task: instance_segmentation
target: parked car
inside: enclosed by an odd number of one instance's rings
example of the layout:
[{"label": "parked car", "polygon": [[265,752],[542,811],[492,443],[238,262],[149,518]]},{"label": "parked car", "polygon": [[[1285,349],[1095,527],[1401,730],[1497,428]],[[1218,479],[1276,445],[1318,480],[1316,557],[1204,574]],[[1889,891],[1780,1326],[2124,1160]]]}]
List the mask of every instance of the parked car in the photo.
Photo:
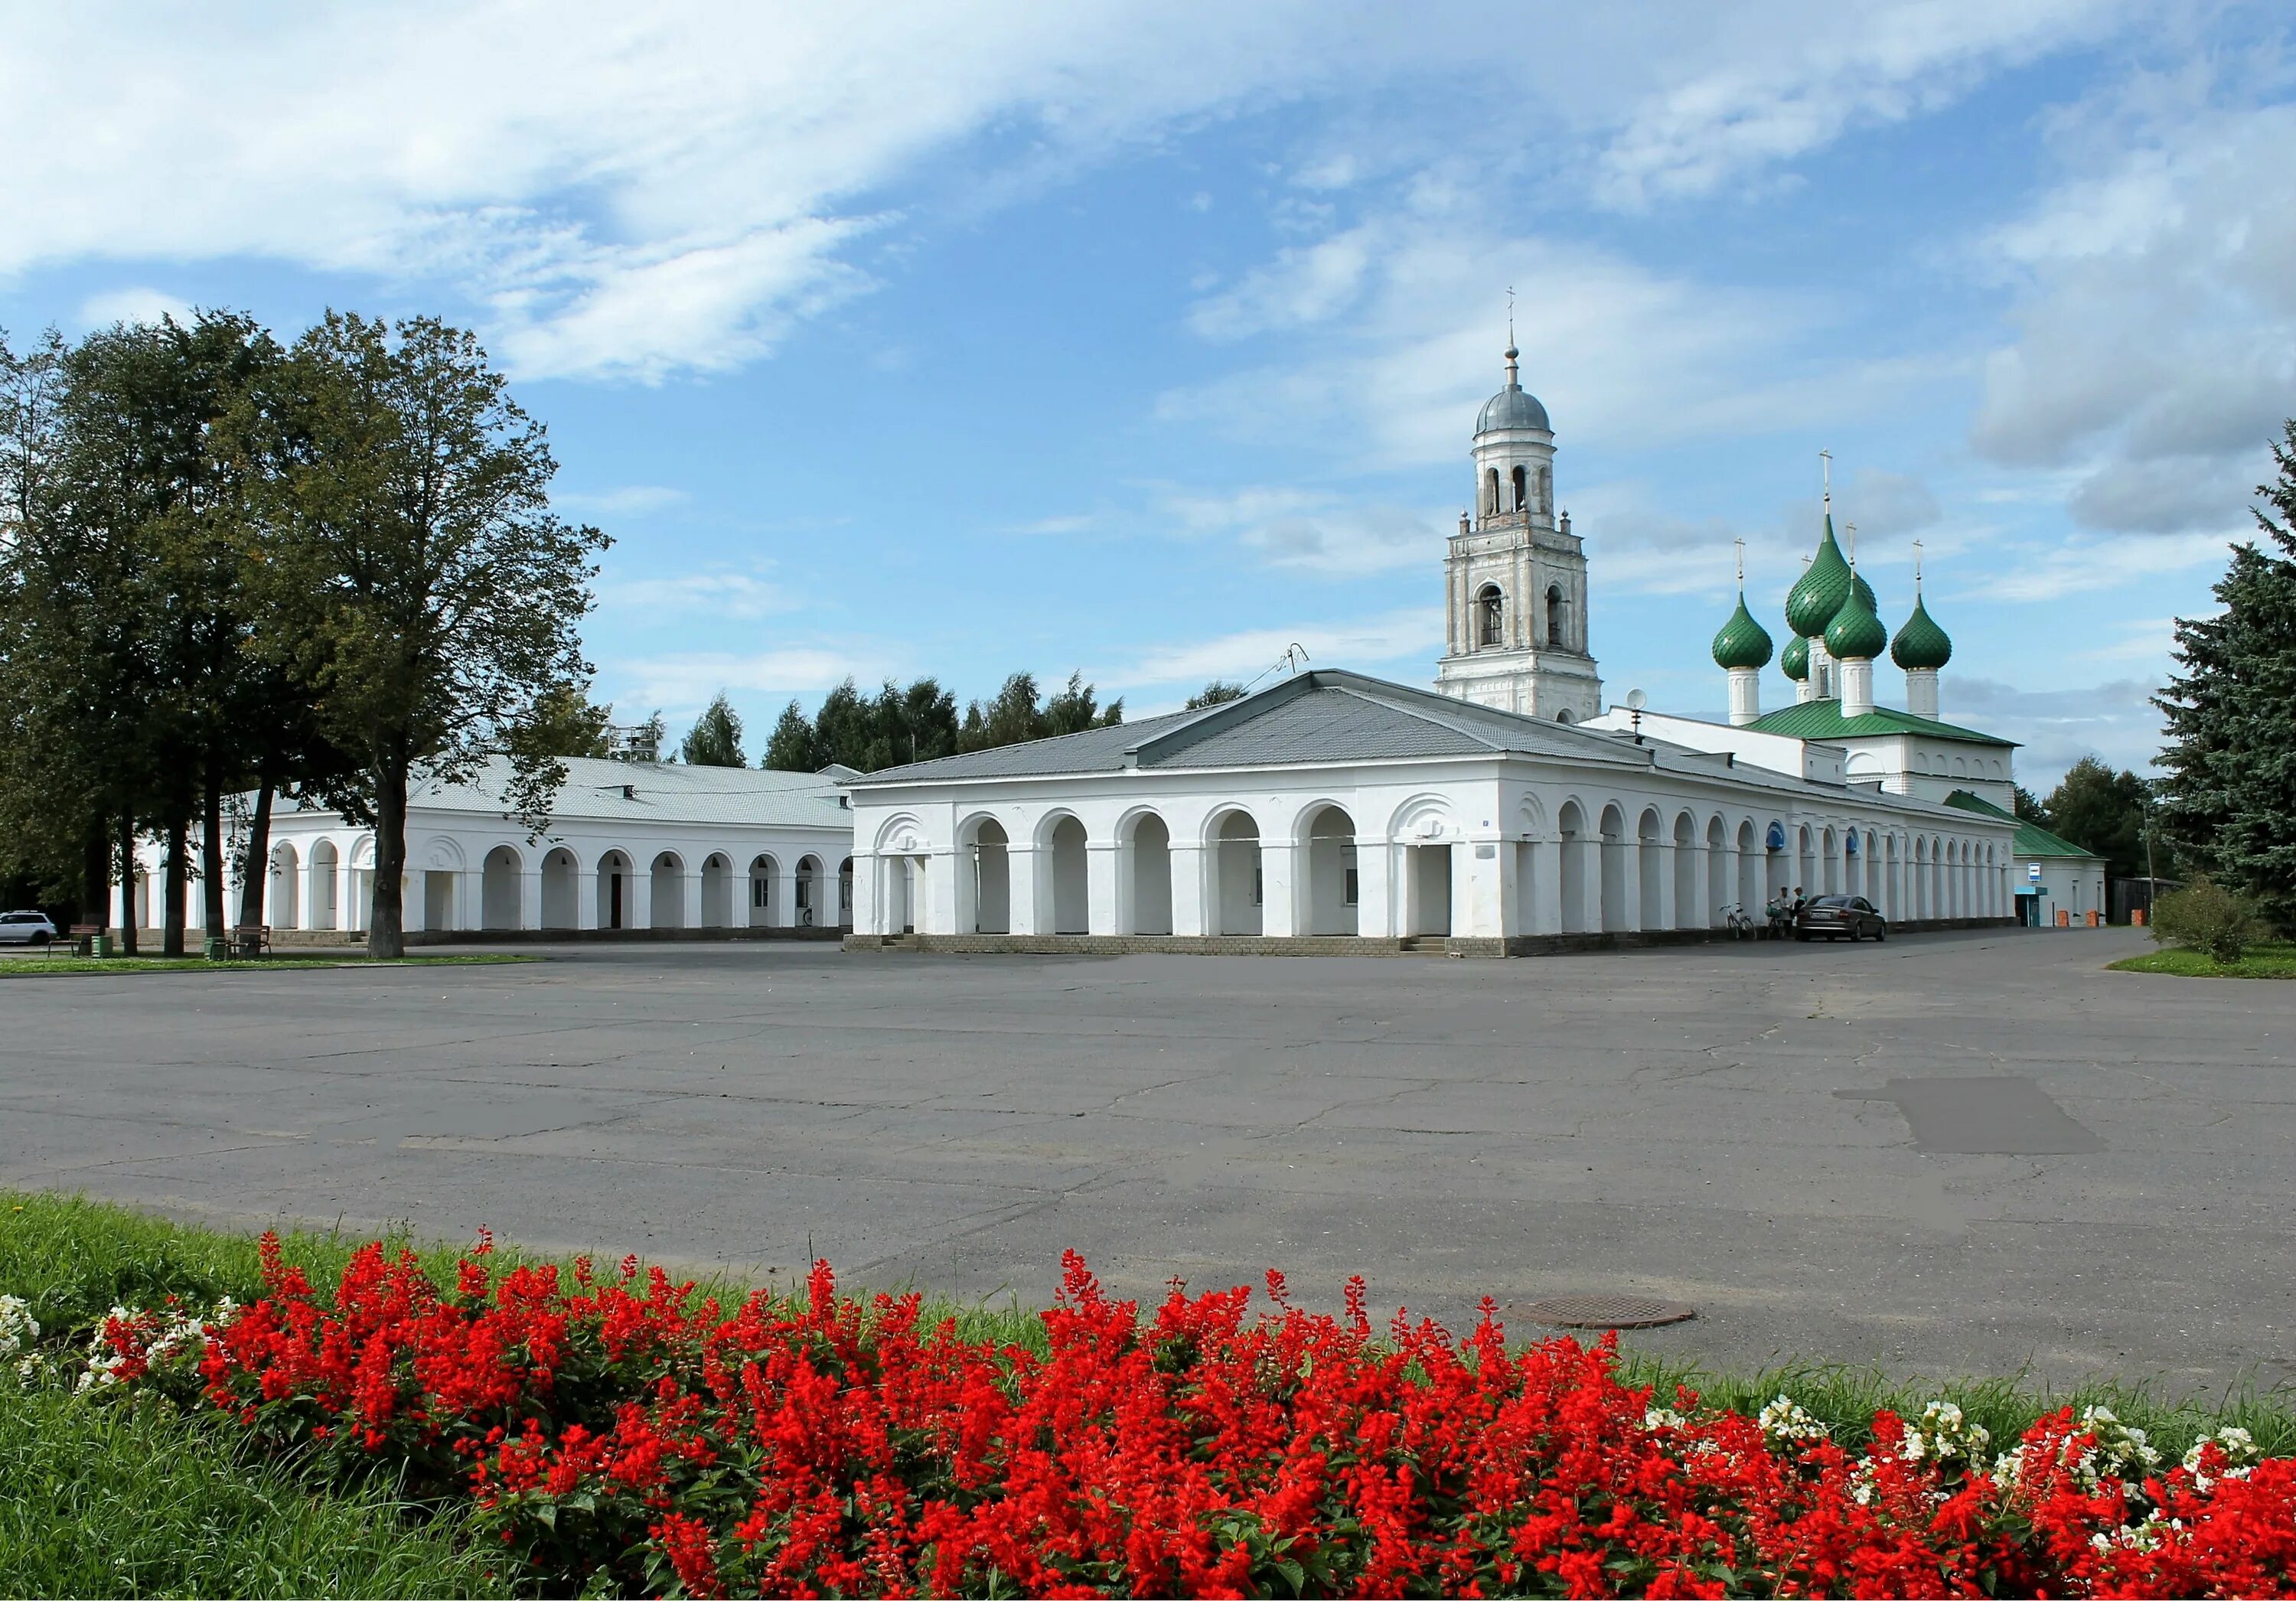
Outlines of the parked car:
[{"label": "parked car", "polygon": [[1887,924],[1880,913],[1865,898],[1836,894],[1821,896],[1805,903],[1795,916],[1795,939],[1805,941],[1821,934],[1829,941],[1846,935],[1853,942],[1867,936],[1878,941],[1886,938]]},{"label": "parked car", "polygon": [[37,911],[18,911],[0,914],[0,944],[45,944],[60,936],[61,932],[46,915]]}]

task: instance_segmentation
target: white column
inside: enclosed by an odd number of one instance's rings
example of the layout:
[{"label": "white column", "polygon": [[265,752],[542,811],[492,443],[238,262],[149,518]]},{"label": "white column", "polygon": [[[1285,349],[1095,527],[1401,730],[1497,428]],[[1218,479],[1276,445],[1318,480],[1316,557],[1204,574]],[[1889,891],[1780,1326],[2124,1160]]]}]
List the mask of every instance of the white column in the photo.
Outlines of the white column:
[{"label": "white column", "polygon": [[1504,938],[1512,932],[1510,916],[1514,902],[1510,883],[1513,876],[1514,854],[1512,845],[1503,842],[1471,839],[1456,845],[1452,852],[1454,932],[1464,937]]},{"label": "white column", "polygon": [[972,868],[970,857],[951,849],[928,852],[924,885],[927,907],[921,908],[916,925],[920,931],[936,933],[971,932],[971,921],[960,924],[960,879]]},{"label": "white column", "polygon": [[1657,842],[1653,862],[1657,874],[1656,916],[1655,928],[1664,930],[1677,926],[1675,902],[1674,851],[1676,848],[1672,841],[1662,839]]},{"label": "white column", "polygon": [[298,903],[298,924],[300,929],[316,931],[327,926],[324,917],[324,876],[309,860],[309,851],[299,852],[294,890]]},{"label": "white column", "polygon": [[537,866],[521,872],[520,885],[520,928],[526,930],[537,930],[542,926],[542,873]]},{"label": "white column", "polygon": [[598,912],[599,873],[594,860],[585,866],[578,861],[574,874],[575,913],[574,924],[578,930],[591,930],[601,926]]},{"label": "white column", "polygon": [[421,870],[410,869],[402,874],[401,905],[401,925],[403,932],[426,932],[427,892],[426,874]]},{"label": "white column", "polygon": [[1016,839],[1008,847],[1009,899],[1010,929],[1014,935],[1034,935],[1039,932],[1038,891],[1039,853],[1033,845]]},{"label": "white column", "polygon": [[1201,936],[1212,932],[1207,922],[1206,863],[1210,854],[1200,842],[1173,839],[1169,846],[1173,924],[1175,936]]},{"label": "white column", "polygon": [[1395,869],[1398,848],[1383,838],[1358,834],[1357,842],[1357,862],[1358,875],[1357,931],[1360,937],[1393,937],[1400,928]]},{"label": "white column", "polygon": [[642,864],[635,860],[625,874],[623,916],[623,925],[626,930],[641,930],[652,927],[652,874],[650,859]]},{"label": "white column", "polygon": [[797,891],[798,876],[795,857],[786,861],[776,856],[768,915],[770,926],[787,928],[797,926]]},{"label": "white column", "polygon": [[1532,842],[1532,907],[1531,932],[1542,934],[1559,933],[1562,929],[1562,854],[1560,840],[1540,840]]},{"label": "white column", "polygon": [[1094,935],[1111,936],[1119,933],[1118,867],[1119,858],[1119,842],[1112,839],[1089,838],[1086,842],[1086,859],[1087,880],[1087,932]]},{"label": "white column", "polygon": [[1638,835],[1628,834],[1604,849],[1617,852],[1620,860],[1620,903],[1616,932],[1639,932],[1641,925],[1640,853]]},{"label": "white column", "polygon": [[687,866],[683,872],[681,888],[682,913],[681,926],[688,931],[702,927],[702,876],[699,866]]},{"label": "white column", "polygon": [[1297,850],[1289,840],[1263,839],[1259,843],[1262,882],[1262,932],[1268,937],[1288,937],[1297,932]]}]

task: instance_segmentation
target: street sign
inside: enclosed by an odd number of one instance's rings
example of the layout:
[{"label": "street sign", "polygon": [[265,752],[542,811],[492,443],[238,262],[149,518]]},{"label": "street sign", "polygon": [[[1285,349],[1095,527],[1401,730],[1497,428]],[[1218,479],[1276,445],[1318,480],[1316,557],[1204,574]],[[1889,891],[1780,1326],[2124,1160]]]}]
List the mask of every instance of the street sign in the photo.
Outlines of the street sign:
[{"label": "street sign", "polygon": [[2028,871],[2029,882],[2038,883],[2042,875],[2042,868],[2038,863],[2029,864]]}]

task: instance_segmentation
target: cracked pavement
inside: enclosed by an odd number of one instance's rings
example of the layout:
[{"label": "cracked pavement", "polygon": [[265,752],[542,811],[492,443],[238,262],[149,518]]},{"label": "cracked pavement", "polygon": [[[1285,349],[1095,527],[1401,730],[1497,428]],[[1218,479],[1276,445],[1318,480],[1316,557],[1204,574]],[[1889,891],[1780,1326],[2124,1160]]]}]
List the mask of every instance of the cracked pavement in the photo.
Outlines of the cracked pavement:
[{"label": "cracked pavement", "polygon": [[[2102,971],[2146,942],[2125,932],[1993,932],[1900,937],[1881,946],[1725,945],[1519,960],[854,956],[816,945],[570,947],[534,965],[25,979],[0,982],[0,1184],[75,1190],[217,1221],[384,1227],[461,1240],[482,1224],[526,1244],[783,1275],[826,1254],[848,1284],[1042,1301],[1072,1245],[1118,1290],[1152,1297],[1174,1276],[1211,1288],[1282,1267],[1303,1300],[1334,1305],[1348,1274],[1364,1273],[1375,1302],[1464,1324],[1485,1293],[1505,1306],[1566,1292],[1644,1293],[1692,1302],[1698,1320],[1633,1337],[1644,1348],[1745,1367],[1794,1357],[1880,1365],[1897,1372],[2152,1378],[2177,1391],[2296,1378],[2296,985],[2189,981]],[[1884,1087],[1895,1080],[2024,1078],[2104,1147],[2070,1154],[1923,1153]]]}]

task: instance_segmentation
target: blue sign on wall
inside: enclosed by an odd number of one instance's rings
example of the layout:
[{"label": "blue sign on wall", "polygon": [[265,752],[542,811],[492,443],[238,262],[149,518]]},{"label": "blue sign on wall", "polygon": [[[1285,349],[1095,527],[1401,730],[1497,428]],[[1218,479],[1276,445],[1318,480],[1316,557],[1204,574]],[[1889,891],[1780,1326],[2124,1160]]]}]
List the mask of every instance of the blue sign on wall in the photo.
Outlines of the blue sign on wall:
[{"label": "blue sign on wall", "polygon": [[1768,827],[1767,837],[1767,849],[1771,851],[1778,851],[1785,849],[1786,838],[1782,824],[1775,821]]}]

